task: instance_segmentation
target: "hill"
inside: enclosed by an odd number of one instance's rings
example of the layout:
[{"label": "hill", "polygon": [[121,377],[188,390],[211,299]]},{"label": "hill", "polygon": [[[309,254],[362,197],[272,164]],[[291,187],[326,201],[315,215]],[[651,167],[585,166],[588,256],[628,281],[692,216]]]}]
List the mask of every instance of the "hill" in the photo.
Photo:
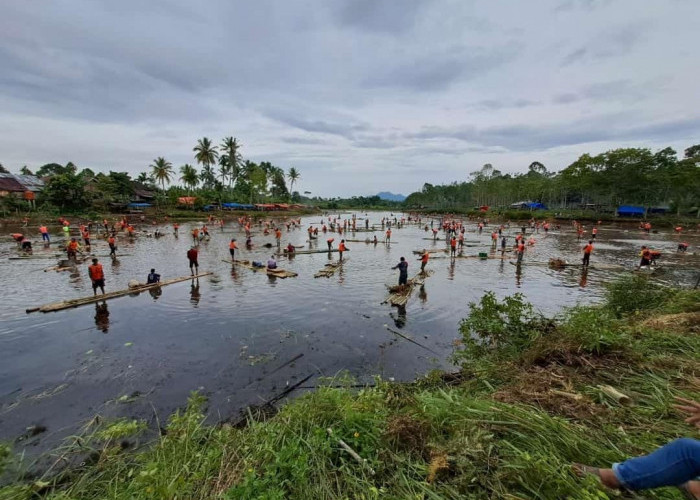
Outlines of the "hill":
[{"label": "hill", "polygon": [[407,197],[401,194],[396,194],[389,192],[381,192],[377,194],[378,197],[384,200],[403,202],[406,198]]}]

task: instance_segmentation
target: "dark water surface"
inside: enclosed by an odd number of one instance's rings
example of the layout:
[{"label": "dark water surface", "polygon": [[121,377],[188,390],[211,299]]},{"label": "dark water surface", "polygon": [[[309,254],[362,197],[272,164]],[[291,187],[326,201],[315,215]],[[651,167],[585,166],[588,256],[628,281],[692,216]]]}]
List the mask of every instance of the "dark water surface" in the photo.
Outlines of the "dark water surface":
[{"label": "dark water surface", "polygon": [[[47,433],[16,445],[16,452],[28,445],[28,453],[54,445],[96,414],[142,418],[155,422],[155,415],[162,419],[184,404],[190,391],[199,390],[209,396],[211,419],[235,418],[241,408],[268,400],[305,377],[313,376],[303,387],[312,386],[317,378],[347,371],[363,382],[375,375],[408,381],[434,368],[450,368],[448,358],[469,302],[477,300],[490,289],[500,297],[520,291],[541,311],[552,314],[567,306],[600,300],[605,282],[635,266],[640,245],[649,242],[669,255],[662,272],[656,273],[662,281],[692,284],[697,277],[697,256],[675,254],[678,237],[668,233],[644,235],[632,227],[603,226],[592,260],[593,268],[585,275],[580,268],[556,271],[539,264],[556,255],[578,261],[582,244],[568,225],[548,236],[536,234],[537,244],[527,252],[521,271],[507,261],[433,258],[428,265],[434,272],[421,291],[415,290],[404,312],[381,303],[399,275],[390,268],[406,255],[411,277],[420,268],[412,249],[443,248],[445,243],[426,240],[431,235],[413,224],[393,231],[391,246],[348,243],[347,263],[331,278],[312,277],[330,260],[327,254],[299,255],[290,261],[280,257],[279,266],[299,273],[298,278],[280,279],[222,262],[228,255],[228,240],[235,235],[242,248],[245,237],[232,222],[223,231],[212,229],[212,238],[200,246],[200,269],[213,275],[164,287],[159,294],[146,293],[109,300],[106,306],[89,305],[60,312],[25,314],[25,308],[92,294],[86,264],[80,265],[78,274],[42,270],[57,263],[55,259],[19,261],[6,258],[17,254],[14,243],[5,240],[0,247],[3,307],[0,311],[0,440],[13,441],[31,425],[46,425]],[[182,224],[178,240],[170,227],[161,227],[168,235],[159,239],[140,237],[133,244],[120,239],[119,252],[129,254],[111,263],[104,240],[92,246],[105,268],[107,292],[126,288],[130,279],[144,280],[153,266],[165,280],[189,274],[185,253],[190,245],[190,224]],[[467,240],[481,240],[483,246],[466,248],[467,255],[489,250],[490,229],[479,237],[470,225]],[[305,229],[283,233],[283,244],[308,245]],[[272,251],[263,248],[240,252],[241,258],[265,261]],[[392,334],[387,327],[400,330],[439,354],[435,355]],[[320,222],[321,215],[303,218],[303,227]],[[273,242],[273,236],[255,235],[255,243]],[[691,253],[699,242],[697,236],[683,238],[691,243]],[[373,224],[388,214],[370,213]],[[358,232],[349,239],[363,239],[372,233]],[[318,246],[325,247],[325,237],[320,234]],[[608,264],[605,269],[595,269],[596,262]],[[35,254],[54,253],[37,247]],[[284,364],[302,354],[293,364]]]}]

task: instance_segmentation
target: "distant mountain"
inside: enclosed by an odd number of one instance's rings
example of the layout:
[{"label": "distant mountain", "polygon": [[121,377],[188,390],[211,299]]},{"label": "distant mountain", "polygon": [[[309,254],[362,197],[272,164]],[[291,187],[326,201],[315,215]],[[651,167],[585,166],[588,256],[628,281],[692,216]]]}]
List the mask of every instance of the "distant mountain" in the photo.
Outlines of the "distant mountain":
[{"label": "distant mountain", "polygon": [[390,192],[380,192],[377,196],[381,199],[385,200],[401,202],[405,200],[406,198],[407,197],[401,194],[394,194]]}]

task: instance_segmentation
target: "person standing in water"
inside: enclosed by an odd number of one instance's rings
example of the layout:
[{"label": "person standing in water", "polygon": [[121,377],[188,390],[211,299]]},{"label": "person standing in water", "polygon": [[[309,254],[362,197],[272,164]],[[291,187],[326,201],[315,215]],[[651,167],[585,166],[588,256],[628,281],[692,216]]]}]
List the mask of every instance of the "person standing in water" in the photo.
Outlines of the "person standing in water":
[{"label": "person standing in water", "polygon": [[195,246],[193,246],[187,251],[187,256],[192,276],[195,276],[195,274],[198,274],[198,252]]},{"label": "person standing in water", "polygon": [[332,249],[332,245],[334,241],[334,237],[333,239],[332,237],[327,239],[328,250],[330,253]]},{"label": "person standing in water", "polygon": [[399,263],[391,269],[399,269],[400,273],[399,274],[399,283],[398,281],[399,286],[407,284],[408,276],[408,263],[402,255]]},{"label": "person standing in water", "polygon": [[340,243],[338,248],[339,252],[339,261],[342,261],[343,259],[343,251],[344,253],[347,249],[347,248],[345,244],[345,240],[343,238]]},{"label": "person standing in water", "polygon": [[50,243],[50,236],[46,225],[42,225],[39,229],[42,236],[42,241],[44,241],[48,243]]},{"label": "person standing in water", "polygon": [[232,263],[235,262],[235,250],[238,248],[236,243],[236,239],[232,238],[229,244],[229,250],[232,262]]},{"label": "person standing in water", "polygon": [[422,261],[421,262],[421,273],[425,273],[425,268],[429,260],[429,252],[425,249],[423,249],[423,252],[421,256],[418,260]]},{"label": "person standing in water", "polygon": [[588,267],[590,262],[590,256],[593,250],[593,242],[591,239],[583,249],[583,259],[582,259],[584,267]]},{"label": "person standing in water", "polygon": [[153,284],[160,283],[160,275],[155,272],[155,269],[152,268],[150,273],[147,277],[147,284]]},{"label": "person standing in water", "polygon": [[391,230],[390,225],[386,232],[386,243],[389,244],[390,244],[391,236],[392,231]]},{"label": "person standing in water", "polygon": [[89,276],[92,282],[92,286],[94,294],[96,296],[96,291],[99,286],[104,296],[105,292],[105,284],[103,268],[99,263],[97,258],[92,258],[92,264],[88,268]]}]

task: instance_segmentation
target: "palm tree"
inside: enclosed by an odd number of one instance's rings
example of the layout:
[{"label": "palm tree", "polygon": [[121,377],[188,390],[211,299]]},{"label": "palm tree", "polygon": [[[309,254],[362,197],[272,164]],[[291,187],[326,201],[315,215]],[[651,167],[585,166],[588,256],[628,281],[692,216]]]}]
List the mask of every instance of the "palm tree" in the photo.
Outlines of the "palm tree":
[{"label": "palm tree", "polygon": [[171,177],[173,174],[172,168],[172,164],[166,160],[162,157],[157,157],[149,167],[152,169],[152,176],[156,181],[161,183],[162,189],[164,192],[165,188],[165,182],[170,183]]},{"label": "palm tree", "polygon": [[227,167],[227,174],[229,177],[229,187],[234,184],[240,174],[242,158],[239,150],[241,146],[234,137],[225,137],[222,141],[220,148],[222,152],[222,158],[226,157]]},{"label": "palm tree", "polygon": [[180,179],[189,189],[189,194],[191,194],[192,189],[196,188],[199,181],[199,177],[196,169],[192,165],[186,164],[180,167],[181,176]]},{"label": "palm tree", "polygon": [[300,178],[300,174],[296,168],[295,167],[291,167],[287,175],[290,181],[290,197],[292,193],[293,195],[293,187],[296,181]]},{"label": "palm tree", "polygon": [[216,163],[219,156],[217,149],[217,147],[212,145],[211,140],[206,137],[199,140],[197,144],[193,149],[196,161],[204,166],[203,173],[206,172],[207,176],[203,178],[207,187],[210,187],[211,182],[210,178],[213,172],[211,165]]}]

